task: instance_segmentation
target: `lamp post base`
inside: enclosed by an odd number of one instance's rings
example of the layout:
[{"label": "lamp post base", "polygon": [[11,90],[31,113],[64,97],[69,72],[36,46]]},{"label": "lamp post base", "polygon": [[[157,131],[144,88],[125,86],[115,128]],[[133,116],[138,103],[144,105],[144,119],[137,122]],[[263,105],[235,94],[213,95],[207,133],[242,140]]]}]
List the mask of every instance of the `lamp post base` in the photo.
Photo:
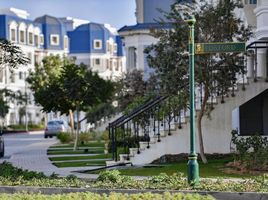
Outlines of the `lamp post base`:
[{"label": "lamp post base", "polygon": [[197,160],[197,155],[190,155],[188,158],[188,178],[187,176],[188,180],[188,183],[193,186],[199,183],[199,166]]}]

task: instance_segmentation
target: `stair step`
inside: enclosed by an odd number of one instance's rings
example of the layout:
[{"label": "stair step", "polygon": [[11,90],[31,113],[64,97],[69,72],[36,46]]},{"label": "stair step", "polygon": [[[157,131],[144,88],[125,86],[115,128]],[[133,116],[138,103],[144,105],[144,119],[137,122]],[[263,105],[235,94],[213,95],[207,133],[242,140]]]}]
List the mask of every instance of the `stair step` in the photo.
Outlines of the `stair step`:
[{"label": "stair step", "polygon": [[123,164],[125,163],[121,161],[117,161],[111,160],[113,161],[106,161],[106,166],[113,166]]},{"label": "stair step", "polygon": [[133,157],[133,155],[127,154],[119,154],[119,161],[123,162],[124,164],[125,161],[129,161],[130,157]]}]

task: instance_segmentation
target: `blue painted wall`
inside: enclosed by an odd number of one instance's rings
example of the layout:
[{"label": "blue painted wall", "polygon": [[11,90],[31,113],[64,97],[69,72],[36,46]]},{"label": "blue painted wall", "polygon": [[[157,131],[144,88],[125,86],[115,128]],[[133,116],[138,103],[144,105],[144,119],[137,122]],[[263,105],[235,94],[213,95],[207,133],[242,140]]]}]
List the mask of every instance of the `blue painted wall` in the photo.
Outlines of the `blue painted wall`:
[{"label": "blue painted wall", "polygon": [[8,39],[7,36],[7,29],[6,20],[6,16],[4,15],[0,15],[0,38],[3,39]]},{"label": "blue painted wall", "polygon": [[154,20],[159,20],[160,17],[163,17],[163,14],[158,11],[159,7],[160,8],[165,11],[170,11],[170,6],[176,2],[176,0],[144,0],[144,23],[151,23],[156,21]]},{"label": "blue painted wall", "polygon": [[[88,24],[81,25],[74,30],[75,31],[70,31],[68,32],[68,36],[70,39],[70,53],[98,53],[103,54],[107,52],[106,42],[111,38],[116,42],[118,46],[117,53],[113,54],[115,55],[119,54],[123,54],[122,49],[122,43],[121,39],[117,36],[113,35],[107,28],[105,28],[103,24],[92,23],[88,23]],[[101,40],[102,42],[102,48],[98,49],[94,49],[94,40]]]},{"label": "blue painted wall", "polygon": [[[42,24],[42,30],[44,37],[44,47],[45,49],[54,50],[63,50],[64,48],[64,36],[68,34],[67,33],[63,23],[58,19],[55,17],[45,15],[36,19],[35,20],[36,23]],[[59,45],[51,45],[50,36],[50,35],[54,34],[59,35]]]}]

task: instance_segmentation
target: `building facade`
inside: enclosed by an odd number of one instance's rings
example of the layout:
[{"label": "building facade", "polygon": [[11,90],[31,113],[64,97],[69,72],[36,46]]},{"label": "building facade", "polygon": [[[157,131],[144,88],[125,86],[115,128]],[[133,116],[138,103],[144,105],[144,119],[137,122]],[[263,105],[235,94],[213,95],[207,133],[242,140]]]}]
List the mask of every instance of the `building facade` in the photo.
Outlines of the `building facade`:
[{"label": "building facade", "polygon": [[[35,104],[32,91],[31,92],[25,80],[30,70],[34,70],[36,65],[40,64],[45,56],[52,55],[75,57],[77,64],[82,63],[86,64],[88,68],[98,72],[101,77],[108,79],[115,79],[123,73],[125,64],[125,60],[122,49],[122,44],[121,40],[118,36],[116,29],[107,24],[103,24],[91,23],[87,20],[76,19],[71,17],[59,18],[47,15],[39,17],[34,20],[29,20],[29,15],[26,11],[14,8],[0,9],[0,38],[9,40],[21,48],[24,54],[29,58],[30,62],[27,66],[20,66],[12,72],[6,66],[0,73],[0,88],[6,88],[15,91],[19,91],[28,95],[28,101],[22,105],[18,102],[10,102],[10,110],[5,120],[6,125],[22,123],[32,123],[37,124],[41,122],[45,116],[41,111],[41,107]],[[60,117],[59,114],[51,113],[47,115],[49,119]]]}]

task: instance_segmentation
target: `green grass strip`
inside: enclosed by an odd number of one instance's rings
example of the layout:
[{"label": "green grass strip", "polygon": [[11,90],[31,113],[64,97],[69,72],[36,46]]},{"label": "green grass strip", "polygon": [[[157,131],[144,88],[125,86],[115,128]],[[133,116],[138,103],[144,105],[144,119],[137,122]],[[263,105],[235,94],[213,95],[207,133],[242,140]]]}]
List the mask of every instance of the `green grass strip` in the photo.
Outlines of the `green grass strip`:
[{"label": "green grass strip", "polygon": [[104,153],[104,151],[102,150],[90,150],[87,152],[86,152],[83,150],[78,150],[74,151],[70,150],[64,150],[60,151],[48,150],[47,153],[47,155],[56,155],[71,154],[97,154]]},{"label": "green grass strip", "polygon": [[[104,147],[89,147],[85,148],[83,147],[82,149],[80,148],[77,149],[77,151],[85,151],[83,150],[88,149],[89,151],[93,150],[91,151],[102,151],[102,152],[104,151]],[[49,148],[48,151],[73,151],[73,148],[66,148],[68,149],[64,148],[58,148],[60,149],[53,148]]]},{"label": "green grass strip", "polygon": [[48,158],[52,161],[61,161],[76,160],[92,159],[105,159],[112,158],[112,154],[98,154],[100,155],[84,156],[70,156],[66,157],[68,156],[62,157],[56,157]]},{"label": "green grass strip", "polygon": [[[169,175],[179,172],[186,174],[187,174],[187,161],[186,160],[180,162],[168,164],[162,164],[158,166],[145,168],[145,167],[138,168],[124,169],[119,170],[123,175],[136,176],[151,176],[158,175],[161,173],[165,173]],[[252,175],[246,174],[228,174],[223,171],[224,168],[226,168],[225,164],[233,160],[232,159],[232,158],[229,159],[227,158],[223,159],[219,159],[209,160],[208,164],[203,164],[202,161],[198,161],[199,163],[199,169],[200,177],[209,177],[214,178],[212,177],[233,178],[238,178],[253,177]],[[93,173],[99,173],[97,171]]]},{"label": "green grass strip", "polygon": [[[104,147],[104,144],[106,143],[102,142],[89,142],[91,143],[83,144],[84,145],[80,144],[79,143],[78,147]],[[75,145],[73,144],[63,144],[61,145],[57,145],[49,147],[52,148],[59,148],[63,147],[64,148],[68,147],[72,147]]]},{"label": "green grass strip", "polygon": [[80,167],[95,166],[105,166],[106,164],[105,160],[91,160],[93,161],[88,161],[72,162],[68,162],[56,163],[52,163],[56,166],[60,168],[65,167]]}]

